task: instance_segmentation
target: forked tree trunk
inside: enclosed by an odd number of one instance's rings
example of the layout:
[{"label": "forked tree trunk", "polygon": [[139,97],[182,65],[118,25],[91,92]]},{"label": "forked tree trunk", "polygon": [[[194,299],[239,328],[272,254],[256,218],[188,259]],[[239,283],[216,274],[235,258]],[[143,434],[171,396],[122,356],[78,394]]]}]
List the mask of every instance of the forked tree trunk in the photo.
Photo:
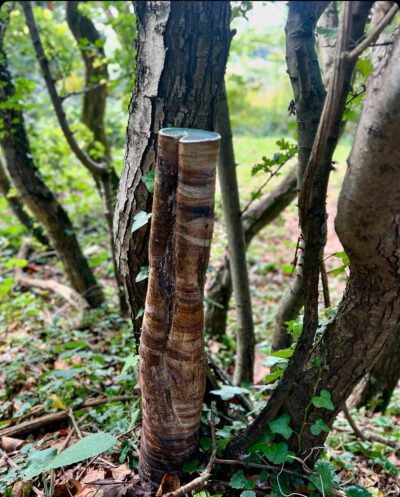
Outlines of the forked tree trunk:
[{"label": "forked tree trunk", "polygon": [[183,463],[194,458],[198,448],[200,417],[205,385],[205,362],[203,332],[203,295],[205,276],[208,263],[213,227],[213,216],[215,189],[216,162],[220,137],[217,133],[171,128],[160,130],[149,250],[150,272],[140,347],[140,379],[142,395],[143,420],[140,453],[140,474],[156,488],[165,473],[180,470]]},{"label": "forked tree trunk", "polygon": [[10,208],[21,223],[39,242],[48,247],[50,247],[50,243],[48,238],[43,231],[40,225],[26,212],[23,204],[19,198],[11,193],[11,185],[2,160],[0,158],[0,191],[9,204]]},{"label": "forked tree trunk", "polygon": [[160,129],[169,126],[214,130],[217,101],[223,81],[231,35],[229,30],[230,10],[229,2],[221,1],[182,1],[146,2],[135,2],[138,29],[136,69],[136,82],[130,106],[127,134],[127,148],[123,172],[121,177],[114,219],[114,232],[117,261],[135,325],[136,333],[140,328],[140,319],[136,319],[138,312],[144,305],[147,286],[147,281],[136,282],[136,278],[142,267],[148,265],[148,250],[149,224],[131,233],[134,216],[139,211],[150,212],[152,196],[141,179],[155,164],[155,136]]},{"label": "forked tree trunk", "polygon": [[[330,75],[332,69],[335,46],[335,35],[333,32],[331,36],[325,36],[321,34],[318,34],[318,45],[324,82],[326,87],[328,87]],[[331,1],[322,14],[318,22],[318,26],[322,28],[326,28],[333,31],[337,30],[339,21],[336,1]]]},{"label": "forked tree trunk", "polygon": [[[1,145],[3,149],[9,173],[23,201],[45,228],[48,233],[49,237],[63,264],[72,287],[85,298],[92,307],[99,306],[103,301],[102,291],[98,285],[82,252],[70,220],[67,214],[43,181],[38,170],[34,165],[28,139],[24,125],[23,114],[19,108],[7,105],[1,107],[0,114],[3,121],[4,130],[0,139]],[[1,45],[0,47],[0,102],[9,104],[14,94],[14,88],[7,65],[7,58]]]},{"label": "forked tree trunk", "polygon": [[234,378],[234,384],[239,385],[245,382],[253,382],[253,377],[255,346],[255,339],[249,283],[246,260],[246,244],[242,221],[239,194],[236,171],[236,164],[234,154],[227,96],[224,83],[218,105],[217,128],[221,135],[221,147],[218,164],[218,174],[222,197],[225,224],[228,242],[228,256],[233,289],[235,295],[236,321],[236,352]]}]

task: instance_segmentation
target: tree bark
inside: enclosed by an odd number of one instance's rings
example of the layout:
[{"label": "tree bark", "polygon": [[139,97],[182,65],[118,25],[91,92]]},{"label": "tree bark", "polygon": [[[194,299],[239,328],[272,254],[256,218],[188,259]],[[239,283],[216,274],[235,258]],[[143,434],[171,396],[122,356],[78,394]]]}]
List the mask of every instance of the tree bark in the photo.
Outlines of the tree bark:
[{"label": "tree bark", "polygon": [[[245,237],[246,249],[253,238],[266,226],[274,221],[297,196],[297,167],[295,165],[280,183],[268,194],[266,194],[252,204],[242,217],[243,228]],[[206,288],[205,329],[208,335],[212,337],[216,337],[223,336],[225,332],[228,309],[232,293],[232,284],[228,254],[226,252],[221,263],[212,277],[207,281]]]},{"label": "tree bark", "polygon": [[213,1],[185,2],[161,2],[139,2],[135,4],[138,26],[136,74],[136,82],[130,106],[127,134],[127,147],[123,171],[121,177],[114,219],[114,233],[117,261],[137,333],[140,328],[140,319],[136,319],[139,311],[144,305],[147,286],[147,281],[135,282],[141,267],[148,265],[148,250],[149,224],[131,233],[134,215],[140,211],[150,212],[152,198],[141,178],[154,165],[156,136],[159,129],[169,126],[205,129],[210,130],[214,129],[217,101],[223,80],[230,40],[229,22],[230,12],[229,2]]},{"label": "tree bark", "polygon": [[208,263],[213,227],[216,163],[220,137],[217,133],[179,128],[167,128],[160,131],[158,141],[158,155],[153,205],[153,215],[149,245],[150,275],[140,347],[140,381],[142,393],[143,420],[140,453],[140,474],[156,488],[166,472],[180,471],[183,463],[194,458],[197,452],[201,410],[205,385],[205,363],[203,329],[203,295],[205,276]]},{"label": "tree bark", "polygon": [[[111,251],[113,262],[115,279],[118,287],[119,304],[122,312],[128,311],[123,288],[123,284],[118,271],[116,260],[113,233],[113,222],[114,200],[118,178],[111,164],[111,155],[105,125],[105,117],[107,93],[107,85],[94,87],[93,91],[83,93],[82,121],[93,134],[94,142],[99,142],[104,148],[104,156],[96,159],[108,165],[107,171],[100,174],[92,174],[98,188],[103,204],[104,215],[109,233]],[[69,1],[66,5],[66,16],[69,27],[80,49],[85,67],[85,89],[89,88],[103,81],[108,80],[108,71],[105,53],[102,44],[102,37],[91,20],[79,12],[79,1]],[[82,46],[81,39],[86,40],[91,44]]]},{"label": "tree bark", "polygon": [[236,325],[237,329],[236,336],[236,354],[234,378],[234,385],[240,385],[244,382],[253,382],[253,377],[255,346],[255,340],[251,301],[246,259],[246,244],[242,221],[233,145],[229,114],[229,110],[225,85],[224,85],[218,105],[217,128],[221,135],[221,149],[218,164],[218,174],[222,196],[222,200],[228,243],[228,255],[230,271],[235,299],[235,303],[237,320]]},{"label": "tree bark", "polygon": [[[42,224],[48,233],[52,244],[60,257],[73,288],[85,298],[92,307],[99,306],[103,301],[102,293],[82,252],[67,214],[43,181],[33,161],[28,139],[24,125],[23,115],[17,106],[3,105],[0,110],[0,115],[3,121],[4,129],[3,135],[0,139],[9,173],[23,201]],[[0,46],[0,102],[8,104],[14,93],[14,88],[7,65],[7,59],[2,46]]]},{"label": "tree bark", "polygon": [[42,244],[50,248],[50,243],[48,238],[45,234],[42,229],[30,215],[25,211],[24,206],[20,199],[16,196],[10,193],[11,185],[2,160],[0,158],[0,191],[9,204],[10,208],[21,223],[27,230],[30,233]]},{"label": "tree bark", "polygon": [[[286,56],[288,71],[293,90],[296,111],[298,140],[298,189],[301,189],[302,180],[309,158],[318,126],[325,98],[325,88],[321,78],[321,73],[315,46],[315,28],[318,20],[329,2],[289,2],[289,12],[285,30],[286,34]],[[304,303],[303,254],[303,241],[299,240],[298,260],[292,281],[284,293],[278,307],[275,322],[272,344],[272,350],[277,350],[289,347],[292,342],[292,336],[288,333],[286,323],[297,318]]]}]

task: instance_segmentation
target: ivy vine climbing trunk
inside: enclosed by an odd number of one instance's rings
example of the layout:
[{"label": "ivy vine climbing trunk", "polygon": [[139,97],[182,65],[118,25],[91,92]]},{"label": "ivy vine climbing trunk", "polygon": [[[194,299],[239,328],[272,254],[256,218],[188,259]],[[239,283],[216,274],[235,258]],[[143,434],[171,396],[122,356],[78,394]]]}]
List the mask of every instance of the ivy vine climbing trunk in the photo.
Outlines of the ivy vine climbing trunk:
[{"label": "ivy vine climbing trunk", "polygon": [[150,267],[149,281],[140,347],[140,379],[142,394],[143,419],[140,452],[140,473],[157,488],[166,472],[181,470],[182,464],[194,458],[197,452],[201,410],[205,385],[205,364],[203,330],[203,291],[211,244],[215,190],[216,162],[220,137],[217,133],[179,128],[168,128],[160,131],[158,141],[158,155],[149,251]]},{"label": "ivy vine climbing trunk", "polygon": [[0,43],[0,103],[6,105],[1,105],[0,114],[4,127],[0,142],[3,149],[8,171],[23,201],[45,228],[52,244],[60,257],[73,288],[85,298],[92,307],[97,307],[104,301],[101,289],[98,285],[78,242],[71,222],[67,214],[55,197],[45,184],[38,170],[34,164],[24,124],[23,114],[18,106],[9,105],[16,92],[7,65],[7,57]]},{"label": "ivy vine climbing trunk", "polygon": [[222,85],[231,36],[229,28],[230,14],[230,3],[222,1],[173,2],[144,2],[135,3],[138,35],[137,40],[136,79],[129,112],[126,155],[118,193],[114,219],[114,235],[117,261],[137,333],[140,328],[140,311],[144,306],[147,285],[147,281],[135,281],[142,267],[148,266],[149,223],[132,232],[134,217],[151,211],[152,196],[142,179],[154,166],[155,160],[156,134],[160,129],[169,126],[213,130],[215,125],[217,99]]}]

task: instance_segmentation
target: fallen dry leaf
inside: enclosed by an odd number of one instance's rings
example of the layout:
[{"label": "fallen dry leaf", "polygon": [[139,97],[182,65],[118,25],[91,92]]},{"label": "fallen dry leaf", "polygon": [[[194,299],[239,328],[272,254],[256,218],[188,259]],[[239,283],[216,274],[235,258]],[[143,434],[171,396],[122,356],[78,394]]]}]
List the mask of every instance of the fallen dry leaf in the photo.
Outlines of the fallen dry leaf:
[{"label": "fallen dry leaf", "polygon": [[28,483],[24,483],[26,482],[19,481],[14,484],[11,492],[10,497],[27,497],[30,495],[31,489],[31,485]]},{"label": "fallen dry leaf", "polygon": [[98,480],[103,480],[105,477],[105,473],[104,469],[101,468],[97,469],[89,470],[81,481],[82,484],[85,484],[92,483]]},{"label": "fallen dry leaf", "polygon": [[107,470],[107,476],[109,475],[115,480],[121,481],[125,480],[127,476],[132,474],[132,470],[125,464],[123,464],[115,468],[111,468]]},{"label": "fallen dry leaf", "polygon": [[53,495],[53,497],[74,497],[82,489],[82,485],[77,480],[71,479],[67,479],[55,485]]},{"label": "fallen dry leaf", "polygon": [[25,442],[22,440],[15,438],[4,436],[0,438],[0,446],[6,453],[10,453],[16,450],[22,446]]},{"label": "fallen dry leaf", "polygon": [[165,494],[176,490],[181,487],[179,476],[175,473],[166,473],[163,477],[159,488],[156,494],[156,497],[161,497]]}]

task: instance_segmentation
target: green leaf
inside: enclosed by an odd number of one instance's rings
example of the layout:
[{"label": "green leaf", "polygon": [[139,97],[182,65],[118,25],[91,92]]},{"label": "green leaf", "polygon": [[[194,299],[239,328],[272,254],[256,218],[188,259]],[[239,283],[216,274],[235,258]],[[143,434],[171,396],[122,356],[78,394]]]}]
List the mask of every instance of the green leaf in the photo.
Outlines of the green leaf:
[{"label": "green leaf", "polygon": [[250,490],[246,490],[246,491],[241,492],[240,497],[256,497],[256,493],[254,491]]},{"label": "green leaf", "polygon": [[57,453],[57,448],[49,448],[42,451],[38,451],[33,454],[29,458],[28,465],[26,469],[24,470],[23,475],[27,480],[30,480],[44,472],[51,461],[56,457]]},{"label": "green leaf", "polygon": [[285,413],[278,418],[274,420],[269,422],[269,427],[272,432],[276,434],[280,434],[281,435],[287,440],[291,437],[292,433],[292,430],[289,425],[290,423],[290,418],[289,414]]},{"label": "green leaf", "polygon": [[239,387],[226,385],[222,385],[221,389],[211,391],[212,394],[219,396],[224,400],[228,400],[232,399],[235,395],[242,394],[248,394],[249,392],[247,389]]},{"label": "green leaf", "polygon": [[121,374],[125,373],[129,368],[131,368],[135,367],[139,360],[139,355],[137,355],[133,353],[134,354],[129,355],[125,361],[124,365],[121,371]]},{"label": "green leaf", "polygon": [[198,459],[193,459],[195,460],[189,461],[183,464],[183,470],[188,473],[191,473],[195,471],[201,471],[202,468]]},{"label": "green leaf", "polygon": [[288,445],[282,441],[278,443],[273,443],[270,445],[266,445],[263,452],[267,459],[274,464],[280,464],[285,461],[288,454]]},{"label": "green leaf", "polygon": [[267,445],[271,443],[274,439],[275,438],[275,434],[268,431],[266,431],[262,436],[247,449],[247,453],[252,454],[258,452],[260,452],[264,454],[264,451]]},{"label": "green leaf", "polygon": [[134,217],[134,221],[132,225],[131,230],[132,233],[139,229],[147,224],[152,215],[151,213],[147,213],[143,211],[138,211],[135,215]]},{"label": "green leaf", "polygon": [[317,436],[323,431],[327,433],[329,432],[329,428],[324,422],[321,418],[318,418],[310,428],[311,433],[315,436]]},{"label": "green leaf", "polygon": [[281,366],[286,366],[288,362],[287,358],[276,357],[272,355],[265,359],[262,364],[270,368],[279,365],[277,366],[283,367]]},{"label": "green leaf", "polygon": [[327,27],[317,26],[315,31],[316,31],[317,34],[320,34],[326,38],[334,38],[337,36],[338,28],[336,27]]},{"label": "green leaf", "polygon": [[271,353],[272,356],[282,358],[291,358],[294,352],[294,348],[290,347],[291,348],[282,349]]},{"label": "green leaf", "polygon": [[54,469],[76,463],[89,458],[95,457],[112,448],[118,440],[113,435],[99,432],[99,433],[92,434],[85,437],[80,440],[72,446],[63,451],[54,458],[47,466],[46,470]]},{"label": "green leaf", "polygon": [[319,396],[313,396],[312,401],[313,405],[317,408],[324,408],[328,410],[333,411],[334,410],[334,406],[331,399],[331,395],[329,391],[324,389],[322,389]]},{"label": "green leaf", "polygon": [[240,471],[235,472],[231,478],[230,482],[230,486],[235,489],[250,489],[254,488],[255,485],[253,481],[247,478],[244,473],[243,470],[238,470]]},{"label": "green leaf", "polygon": [[354,486],[348,487],[344,489],[346,497],[372,497],[372,494],[364,487],[356,485],[357,486]]},{"label": "green leaf", "polygon": [[142,266],[139,273],[138,273],[136,277],[135,282],[138,282],[146,280],[149,276],[149,266]]},{"label": "green leaf", "polygon": [[57,352],[59,352],[63,350],[68,350],[87,347],[87,343],[82,341],[73,341],[62,344],[54,348],[56,349],[53,349]]},{"label": "green leaf", "polygon": [[233,488],[238,489],[246,489],[247,487],[247,478],[244,474],[243,470],[238,470],[240,471],[235,472],[231,478],[230,482],[230,486]]},{"label": "green leaf", "polygon": [[146,185],[147,189],[150,193],[153,193],[154,191],[155,172],[155,168],[153,167],[152,169],[142,176],[142,180],[145,185]]},{"label": "green leaf", "polygon": [[332,495],[332,484],[338,483],[334,468],[330,462],[318,460],[315,466],[316,475],[312,475],[311,479],[316,488],[324,495],[328,497]]},{"label": "green leaf", "polygon": [[273,382],[284,374],[284,370],[282,369],[280,369],[276,371],[267,375],[264,380],[264,384],[268,384]]}]

